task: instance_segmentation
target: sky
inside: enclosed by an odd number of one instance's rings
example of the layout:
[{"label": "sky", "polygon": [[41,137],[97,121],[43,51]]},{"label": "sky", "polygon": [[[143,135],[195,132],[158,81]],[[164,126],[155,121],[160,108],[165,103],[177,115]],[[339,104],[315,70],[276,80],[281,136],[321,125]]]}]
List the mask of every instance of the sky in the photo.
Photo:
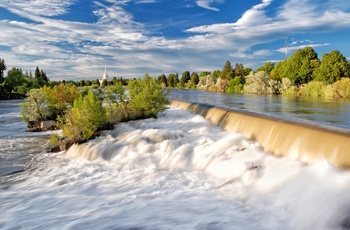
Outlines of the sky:
[{"label": "sky", "polygon": [[185,71],[196,72],[221,70],[227,60],[234,66],[238,62],[254,70],[267,62],[277,62],[281,61],[298,49],[310,46],[317,52],[320,59],[324,53],[339,50],[350,62],[350,7],[349,0],[91,0],[0,0],[0,58],[4,59],[8,70],[14,67],[33,72],[37,66],[45,71],[51,80],[88,80],[101,79],[106,67],[109,77],[138,78],[147,73],[152,76],[177,72],[180,76]]}]

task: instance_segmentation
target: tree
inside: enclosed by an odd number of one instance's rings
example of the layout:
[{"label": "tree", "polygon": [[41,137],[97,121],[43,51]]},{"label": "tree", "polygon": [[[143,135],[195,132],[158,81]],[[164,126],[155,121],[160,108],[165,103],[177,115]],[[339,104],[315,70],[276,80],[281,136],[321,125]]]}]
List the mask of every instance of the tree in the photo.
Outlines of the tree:
[{"label": "tree", "polygon": [[167,87],[168,85],[167,79],[165,75],[166,74],[162,74],[162,75],[158,77],[158,80],[159,84],[163,86],[163,87]]},{"label": "tree", "polygon": [[39,80],[40,78],[40,70],[38,66],[37,66],[35,70],[34,75],[35,79]]},{"label": "tree", "polygon": [[106,123],[106,111],[98,97],[91,89],[85,97],[81,96],[74,101],[74,105],[72,109],[65,115],[63,124],[62,128],[62,132],[63,136],[67,137],[74,142],[78,142],[82,140],[86,140],[97,135],[101,129],[102,130]]},{"label": "tree", "polygon": [[345,57],[337,50],[334,50],[328,54],[324,54],[323,53],[321,62],[319,66],[316,70],[314,76],[315,74],[315,80],[320,81],[325,81],[329,83],[334,83],[334,82],[339,80],[343,77],[349,77],[350,75],[348,67],[348,63]]},{"label": "tree", "polygon": [[190,72],[188,71],[184,71],[180,80],[180,86],[183,87],[184,87],[187,82],[191,79],[190,74]]},{"label": "tree", "polygon": [[191,76],[191,80],[193,84],[197,85],[199,81],[199,77],[197,72],[192,72]]},{"label": "tree", "polygon": [[67,84],[60,83],[60,84],[55,86],[52,88],[45,86],[40,89],[47,95],[47,99],[51,115],[50,115],[52,119],[56,119],[57,116],[60,115],[62,116],[66,111],[72,107],[74,102],[80,95],[78,88],[75,86],[70,86]]},{"label": "tree", "polygon": [[271,78],[274,79],[280,80],[285,77],[290,79],[294,84],[298,85],[306,83],[313,80],[314,76],[314,71],[319,65],[319,60],[317,54],[312,47],[306,47],[303,49],[299,49],[288,59],[278,63],[275,67],[270,74]]},{"label": "tree", "polygon": [[267,73],[269,76],[271,72],[274,68],[275,66],[276,65],[272,62],[265,62],[264,65],[256,69],[257,73],[259,71],[263,71]]},{"label": "tree", "polygon": [[212,76],[215,81],[219,78],[220,74],[220,70],[215,70],[214,72],[213,70]]},{"label": "tree", "polygon": [[219,77],[224,80],[229,80],[233,79],[234,75],[234,74],[231,63],[230,61],[226,61],[226,62],[221,72],[220,73]]},{"label": "tree", "polygon": [[4,80],[4,71],[7,69],[4,59],[0,59],[0,82],[1,84]]},{"label": "tree", "polygon": [[29,126],[30,122],[34,122],[35,123],[35,127],[38,127],[41,121],[44,121],[49,114],[49,111],[47,101],[47,97],[45,93],[44,93],[39,89],[33,89],[29,91],[25,100],[21,105],[21,115],[22,119],[28,123]]},{"label": "tree", "polygon": [[132,113],[132,117],[135,119],[140,118],[151,118],[149,117],[156,118],[158,115],[158,113],[164,111],[168,102],[167,96],[168,92],[164,91],[162,86],[157,83],[156,79],[151,77],[147,73],[143,80],[137,79],[139,80],[131,80],[128,84],[128,88],[129,94],[131,98],[130,103],[130,109]]},{"label": "tree", "polygon": [[234,77],[244,77],[244,68],[243,64],[236,63],[234,71]]},{"label": "tree", "polygon": [[168,77],[167,84],[168,82],[168,87],[172,87],[170,88],[176,87],[179,82],[178,75],[177,73],[175,74],[170,73]]},{"label": "tree", "polygon": [[28,86],[28,82],[29,78],[26,77],[23,73],[21,69],[17,68],[12,68],[8,73],[8,74],[4,81],[4,87],[8,90],[6,91],[16,97],[17,95],[20,96],[24,96],[29,90]]},{"label": "tree", "polygon": [[205,77],[209,75],[210,74],[212,73],[208,71],[204,71],[200,73],[199,77],[202,78],[200,77]]}]

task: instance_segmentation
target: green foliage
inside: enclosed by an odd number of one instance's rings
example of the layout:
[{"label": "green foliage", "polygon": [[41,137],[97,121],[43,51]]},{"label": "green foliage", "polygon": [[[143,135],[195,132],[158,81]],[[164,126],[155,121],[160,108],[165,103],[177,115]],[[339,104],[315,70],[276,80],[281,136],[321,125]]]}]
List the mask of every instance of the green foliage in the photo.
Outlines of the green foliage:
[{"label": "green foliage", "polygon": [[181,87],[185,87],[186,83],[191,79],[190,74],[190,72],[188,71],[184,71],[180,80],[180,85]]},{"label": "green foliage", "polygon": [[214,72],[213,70],[212,76],[214,80],[218,79],[220,76],[220,72],[221,74],[220,70],[215,70]]},{"label": "green foliage", "polygon": [[327,84],[326,82],[314,81],[312,81],[310,82],[299,90],[299,94],[305,96],[324,96],[324,94]]},{"label": "green foliage", "polygon": [[84,97],[80,96],[79,98],[74,101],[74,105],[72,109],[65,115],[64,119],[64,123],[62,129],[62,134],[66,137],[73,141],[86,140],[97,135],[100,130],[102,130],[106,123],[106,111],[98,97],[91,89],[88,94]]},{"label": "green foliage", "polygon": [[239,63],[236,63],[234,71],[234,77],[244,77],[245,75],[244,67],[243,64]]},{"label": "green foliage", "polygon": [[224,80],[229,80],[233,79],[234,75],[233,69],[230,61],[226,61],[226,62],[221,72],[220,73],[219,78],[223,79]]},{"label": "green foliage", "polygon": [[4,72],[7,68],[5,62],[5,60],[0,58],[0,82],[1,84],[4,80]]},{"label": "green foliage", "polygon": [[256,72],[261,71],[263,71],[267,73],[268,74],[270,74],[273,69],[274,69],[275,65],[273,62],[265,62],[264,65],[256,69]]},{"label": "green foliage", "polygon": [[294,84],[298,85],[306,83],[312,80],[314,75],[314,70],[319,66],[319,62],[317,53],[313,49],[312,47],[306,47],[303,49],[299,49],[293,53],[293,55],[288,59],[278,63],[275,68],[271,72],[271,79],[281,80],[283,78],[289,78],[292,82]]},{"label": "green foliage", "polygon": [[291,87],[283,91],[283,95],[297,96],[298,94],[298,88],[295,86],[291,86]]},{"label": "green foliage", "polygon": [[331,85],[331,89],[332,88],[334,93],[333,96],[333,97],[337,97],[350,98],[350,78],[342,78],[342,79],[338,81]]},{"label": "green foliage", "polygon": [[162,75],[158,77],[158,81],[161,86],[166,87],[168,86],[167,78],[166,78],[165,74],[162,74]]},{"label": "green foliage", "polygon": [[185,86],[186,89],[196,89],[196,85],[193,81],[192,79],[188,81]]},{"label": "green foliage", "polygon": [[129,81],[128,88],[129,94],[131,99],[129,103],[130,109],[134,118],[147,118],[152,117],[156,118],[158,115],[158,113],[164,111],[168,102],[167,96],[168,92],[165,92],[161,86],[157,83],[156,79],[152,78],[146,74],[143,80],[136,80]]},{"label": "green foliage", "polygon": [[233,93],[242,93],[243,91],[243,87],[245,82],[244,78],[240,77],[235,77],[235,78],[230,80],[229,85],[228,92]]},{"label": "green foliage", "polygon": [[348,65],[348,63],[345,57],[337,50],[334,50],[328,54],[323,54],[322,57],[321,63],[315,72],[315,80],[320,81],[325,81],[329,83],[334,83],[334,82],[339,80],[343,77],[349,77],[350,75]]},{"label": "green foliage", "polygon": [[51,112],[50,117],[51,119],[56,120],[57,116],[61,115],[62,117],[66,111],[72,107],[74,102],[80,95],[78,88],[74,85],[70,85],[61,83],[60,84],[53,87],[53,88],[45,86],[40,89],[47,95],[47,99],[50,112]]},{"label": "green foliage", "polygon": [[59,144],[59,142],[60,138],[55,134],[50,134],[50,146],[58,146]]},{"label": "green foliage", "polygon": [[199,81],[199,77],[197,72],[192,72],[191,76],[191,80],[194,85],[197,85]]},{"label": "green foliage", "polygon": [[170,73],[167,80],[168,86],[168,87],[172,88],[176,87],[179,82],[178,75],[177,73],[175,74]]},{"label": "green foliage", "polygon": [[45,93],[44,93],[39,89],[34,89],[30,90],[25,100],[21,105],[21,115],[22,119],[28,123],[28,126],[30,122],[35,122],[37,126],[41,121],[46,120],[47,116],[49,115],[49,111],[47,101],[47,97]]}]

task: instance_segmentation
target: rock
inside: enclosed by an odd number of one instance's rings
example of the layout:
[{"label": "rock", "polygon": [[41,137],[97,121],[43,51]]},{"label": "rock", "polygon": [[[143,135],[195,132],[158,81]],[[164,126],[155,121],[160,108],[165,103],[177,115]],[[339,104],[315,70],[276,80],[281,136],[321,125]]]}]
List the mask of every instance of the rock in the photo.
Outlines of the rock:
[{"label": "rock", "polygon": [[53,130],[54,128],[55,121],[53,120],[44,120],[46,121],[41,121],[40,124],[40,128],[42,131]]}]

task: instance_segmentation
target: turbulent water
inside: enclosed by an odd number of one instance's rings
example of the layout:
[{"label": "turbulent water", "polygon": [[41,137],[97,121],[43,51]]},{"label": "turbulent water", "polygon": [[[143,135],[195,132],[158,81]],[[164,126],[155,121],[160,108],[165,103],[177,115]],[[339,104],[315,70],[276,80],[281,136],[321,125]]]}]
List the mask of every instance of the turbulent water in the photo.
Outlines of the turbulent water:
[{"label": "turbulent water", "polygon": [[[66,153],[49,154],[44,151],[47,141],[47,136],[15,135],[2,133],[0,144],[6,151],[7,160],[2,154],[1,164],[14,165],[8,153],[15,154],[20,149],[34,155],[23,165],[19,162],[20,169],[27,169],[22,172],[0,177],[0,229],[298,229],[343,229],[350,225],[350,173],[335,169],[325,162],[308,165],[285,158],[276,158],[264,152],[258,144],[244,138],[238,133],[226,132],[212,126],[200,116],[171,107],[165,115],[156,120],[151,119],[120,124],[100,137],[80,146],[74,146]],[[23,124],[17,124],[19,115],[13,114],[17,129],[24,129]]]}]

